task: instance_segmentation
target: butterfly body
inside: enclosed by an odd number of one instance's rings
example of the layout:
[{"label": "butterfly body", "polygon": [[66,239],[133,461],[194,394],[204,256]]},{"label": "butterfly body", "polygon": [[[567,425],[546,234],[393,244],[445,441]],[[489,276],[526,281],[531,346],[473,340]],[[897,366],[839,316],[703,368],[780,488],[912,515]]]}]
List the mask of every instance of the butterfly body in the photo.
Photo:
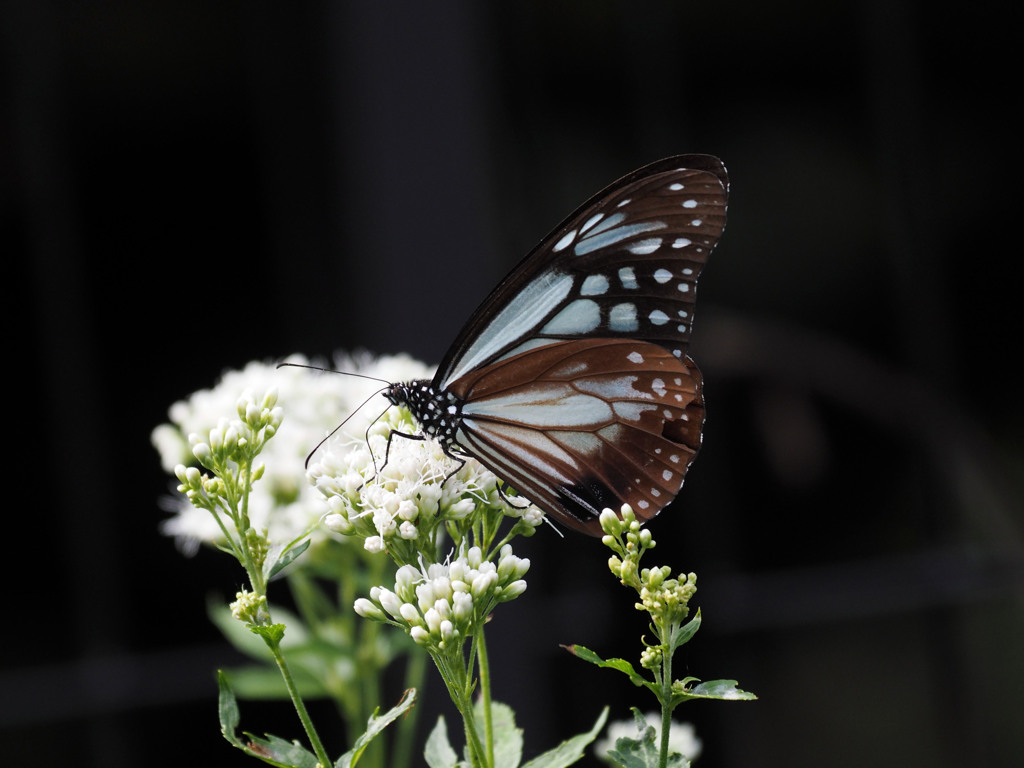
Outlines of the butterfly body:
[{"label": "butterfly body", "polygon": [[525,258],[477,309],[441,363],[433,380],[394,384],[383,393],[391,403],[408,407],[426,435],[438,439],[449,456],[471,455],[530,500],[569,527],[600,536],[598,516],[603,508],[629,503],[641,520],[651,519],[679,493],[687,468],[700,446],[704,412],[701,374],[687,354],[697,277],[724,228],[728,179],[721,162],[707,155],[670,157],[639,169],[603,190],[573,213]]}]

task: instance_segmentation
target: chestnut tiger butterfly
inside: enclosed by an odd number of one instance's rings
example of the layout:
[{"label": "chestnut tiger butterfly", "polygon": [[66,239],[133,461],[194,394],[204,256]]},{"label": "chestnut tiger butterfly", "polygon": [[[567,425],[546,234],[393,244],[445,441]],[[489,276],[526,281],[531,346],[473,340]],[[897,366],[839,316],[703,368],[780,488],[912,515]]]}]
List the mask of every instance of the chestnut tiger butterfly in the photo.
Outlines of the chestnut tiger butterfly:
[{"label": "chestnut tiger butterfly", "polygon": [[725,224],[729,178],[721,161],[709,155],[681,155],[660,160],[634,171],[593,196],[543,239],[476,309],[444,357],[433,379],[392,384],[382,392],[390,403],[408,408],[424,435],[436,439],[449,457],[473,457],[508,485],[564,525],[591,535],[602,535],[598,519],[602,509],[628,503],[642,522],[651,519],[676,497],[701,443],[704,414],[701,373],[686,353],[691,332],[697,279]]}]

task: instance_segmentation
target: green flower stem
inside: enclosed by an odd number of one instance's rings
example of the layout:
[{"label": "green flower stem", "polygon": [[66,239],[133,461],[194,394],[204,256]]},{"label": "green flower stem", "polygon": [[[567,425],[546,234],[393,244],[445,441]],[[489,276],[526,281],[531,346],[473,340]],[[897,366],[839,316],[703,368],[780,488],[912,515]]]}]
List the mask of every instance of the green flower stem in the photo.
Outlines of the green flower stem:
[{"label": "green flower stem", "polygon": [[489,664],[486,644],[484,634],[483,623],[476,633],[475,642],[477,650],[477,666],[479,673],[480,687],[484,720],[486,755],[488,759],[488,764],[494,764],[494,748],[493,725],[491,701],[491,680],[489,672]]},{"label": "green flower stem", "polygon": [[261,635],[269,648],[275,661],[279,668],[296,711],[309,739],[320,765],[326,767],[332,764],[314,726],[303,701],[299,693],[289,668],[283,655],[278,641],[266,635]]},{"label": "green flower stem", "polygon": [[493,761],[489,761],[480,739],[473,712],[472,695],[472,681],[460,653],[458,664],[449,665],[445,652],[430,651],[432,656],[453,701],[463,720],[465,734],[473,766],[488,767],[493,766]]},{"label": "green flower stem", "polygon": [[662,658],[660,688],[661,688],[660,698],[662,718],[659,757],[659,768],[666,768],[668,763],[669,743],[672,720],[672,708],[671,704],[672,698],[672,654],[666,646]]},{"label": "green flower stem", "polygon": [[252,551],[249,545],[248,532],[251,526],[248,514],[248,502],[252,487],[251,470],[252,462],[249,458],[238,470],[243,479],[243,486],[241,490],[240,519],[237,527],[241,540],[240,544],[244,557],[243,565],[247,573],[254,592],[259,595],[266,595],[266,585],[263,578],[262,569],[257,566],[252,556]]}]

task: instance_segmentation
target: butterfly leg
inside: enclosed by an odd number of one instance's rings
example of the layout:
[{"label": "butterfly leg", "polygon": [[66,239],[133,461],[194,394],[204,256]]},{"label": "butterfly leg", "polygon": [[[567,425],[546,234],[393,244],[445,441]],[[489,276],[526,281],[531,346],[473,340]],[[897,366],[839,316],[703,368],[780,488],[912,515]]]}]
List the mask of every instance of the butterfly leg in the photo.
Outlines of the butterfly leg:
[{"label": "butterfly leg", "polygon": [[530,506],[530,502],[528,502],[524,505],[520,506],[514,502],[512,498],[506,495],[503,489],[509,485],[503,481],[499,479],[495,487],[503,501],[511,507],[518,509],[525,509]]},{"label": "butterfly leg", "polygon": [[420,441],[426,440],[426,435],[418,435],[401,432],[393,429],[389,434],[386,446],[385,456],[385,460],[379,470],[375,469],[375,473],[378,474],[386,467],[389,460],[390,450],[393,438],[396,436],[411,440]]},{"label": "butterfly leg", "polygon": [[[375,470],[377,475],[385,468],[388,462],[392,440],[396,436],[411,440],[422,441],[427,439],[427,435],[419,435],[406,433],[394,430],[389,433],[385,455],[385,460],[379,470]],[[447,475],[442,482],[442,487],[448,480],[459,472],[466,463],[466,459],[462,457],[459,453],[454,452],[442,440],[440,444],[445,455],[457,462],[458,466]]]}]

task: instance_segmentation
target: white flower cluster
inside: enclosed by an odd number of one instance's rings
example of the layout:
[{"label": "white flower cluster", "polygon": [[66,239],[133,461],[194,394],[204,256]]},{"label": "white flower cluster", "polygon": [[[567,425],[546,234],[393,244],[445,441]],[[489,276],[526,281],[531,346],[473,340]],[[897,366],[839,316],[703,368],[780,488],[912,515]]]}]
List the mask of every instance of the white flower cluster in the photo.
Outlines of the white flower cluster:
[{"label": "white flower cluster", "polygon": [[[272,363],[252,362],[240,370],[226,372],[215,387],[197,392],[169,408],[170,423],[158,426],[151,435],[165,470],[172,475],[177,464],[195,464],[188,436],[193,434],[205,436],[224,423],[225,416],[236,412],[236,403],[245,392],[264,392],[276,387],[285,418],[273,440],[269,441],[260,458],[266,470],[250,495],[248,511],[254,529],[267,529],[270,541],[290,541],[317,525],[324,511],[322,498],[304,480],[306,456],[333,428],[360,409],[346,425],[347,435],[362,438],[370,421],[387,405],[379,396],[363,410],[358,408],[379,386],[362,378],[317,373],[292,367],[278,368]],[[175,537],[186,552],[194,552],[201,543],[215,543],[223,540],[221,529],[208,511],[195,507],[179,495],[168,502],[173,515],[161,525],[163,533]],[[337,356],[334,368],[393,381],[430,376],[430,368],[406,356],[379,358]],[[287,358],[288,363],[307,364],[307,359],[298,355]],[[314,544],[326,534],[313,535]]]},{"label": "white flower cluster", "polygon": [[360,598],[355,601],[354,610],[364,617],[397,625],[403,627],[416,643],[441,650],[454,647],[475,632],[479,623],[485,620],[497,603],[510,601],[524,592],[526,588],[524,577],[530,566],[530,560],[515,556],[507,543],[500,550],[497,564],[484,558],[479,547],[471,547],[450,563],[437,563],[419,567],[405,565],[397,571],[394,591],[381,587],[372,587],[369,598]]},{"label": "white flower cluster", "polygon": [[474,513],[493,512],[519,518],[533,529],[543,521],[543,512],[523,499],[508,500],[498,491],[496,476],[472,458],[461,462],[446,456],[437,441],[413,439],[403,436],[417,433],[417,428],[405,410],[392,408],[369,428],[368,440],[333,438],[309,471],[309,479],[327,499],[330,514],[324,519],[327,527],[338,533],[362,537],[367,551],[380,552],[400,541],[428,543],[433,540],[438,525],[446,521],[459,521]]}]

